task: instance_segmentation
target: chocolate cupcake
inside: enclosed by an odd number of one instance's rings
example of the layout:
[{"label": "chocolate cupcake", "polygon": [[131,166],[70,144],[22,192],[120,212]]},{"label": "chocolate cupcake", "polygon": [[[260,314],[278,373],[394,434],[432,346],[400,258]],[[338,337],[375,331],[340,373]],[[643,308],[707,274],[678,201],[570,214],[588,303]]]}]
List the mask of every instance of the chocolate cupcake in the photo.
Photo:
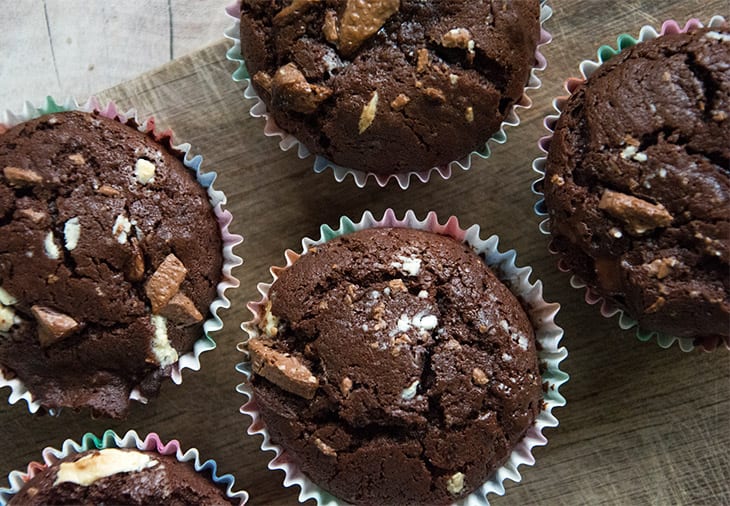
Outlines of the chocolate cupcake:
[{"label": "chocolate cupcake", "polygon": [[543,186],[553,248],[561,255],[563,263],[594,291],[628,313],[642,328],[712,346],[718,342],[730,343],[730,162],[730,70],[730,31],[726,25],[663,35],[625,50],[596,69],[585,82],[573,88],[557,122],[547,158]]},{"label": "chocolate cupcake", "polygon": [[[219,282],[230,275],[224,269],[222,230],[205,189],[183,163],[182,154],[171,147],[169,136],[156,141],[153,136],[98,113],[66,111],[46,115],[15,125],[0,135],[0,304],[0,369],[5,378],[17,378],[30,392],[34,402],[47,409],[89,407],[96,414],[113,417],[125,415],[132,397],[143,399],[157,392],[164,377],[179,373],[178,358],[193,350],[193,344],[203,336],[203,323],[209,316]],[[225,244],[232,238],[225,232]]]},{"label": "chocolate cupcake", "polygon": [[536,48],[540,39],[541,1],[533,0],[471,4],[456,2],[377,1],[369,2],[342,1],[323,3],[304,1],[267,3],[254,0],[243,0],[240,10],[240,49],[255,90],[278,126],[331,164],[378,176],[379,183],[389,175],[415,172],[427,174],[430,170],[467,157],[472,151],[482,151],[488,138],[497,132],[515,104],[521,103],[533,67],[538,65]]},{"label": "chocolate cupcake", "polygon": [[202,504],[220,506],[233,504],[220,489],[198,474],[189,466],[171,457],[132,449],[110,449],[92,450],[68,457],[35,476],[9,501],[8,506],[55,504],[128,504],[132,505],[161,504],[196,505]]},{"label": "chocolate cupcake", "polygon": [[[481,495],[492,489],[486,483],[534,429],[545,405],[533,324],[517,298],[468,245],[452,237],[420,229],[375,226],[313,244],[302,256],[289,255],[290,266],[272,271],[276,278],[262,302],[253,307],[257,319],[245,327],[251,337],[245,347],[250,359],[250,387],[255,405],[273,443],[282,447],[288,461],[328,492],[352,504],[446,504],[467,496],[479,488]],[[384,220],[398,226],[390,213]]]},{"label": "chocolate cupcake", "polygon": [[0,488],[0,504],[19,505],[123,504],[128,505],[163,504],[186,505],[244,505],[249,495],[244,491],[233,491],[234,479],[231,475],[218,476],[215,462],[211,460],[201,462],[196,448],[182,452],[176,439],[166,444],[161,442],[158,435],[153,432],[142,440],[133,430],[120,437],[108,430],[100,439],[91,434],[85,434],[80,444],[70,440],[64,442],[62,450],[47,448],[43,451],[44,463],[31,462],[26,472],[15,471],[9,474],[10,488]]}]

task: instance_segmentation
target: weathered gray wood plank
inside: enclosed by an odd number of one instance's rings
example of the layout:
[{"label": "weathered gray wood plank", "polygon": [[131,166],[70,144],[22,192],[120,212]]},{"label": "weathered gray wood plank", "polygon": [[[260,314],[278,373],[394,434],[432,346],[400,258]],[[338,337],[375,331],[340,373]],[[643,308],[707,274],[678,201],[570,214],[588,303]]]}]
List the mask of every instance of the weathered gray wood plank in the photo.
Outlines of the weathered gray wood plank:
[{"label": "weathered gray wood plank", "polygon": [[109,2],[101,0],[22,0],[3,3],[3,20],[0,24],[0,108],[18,108],[24,100],[41,101],[46,95],[63,96],[72,95],[82,99],[102,89],[112,86],[220,39],[229,22],[224,12],[224,3],[219,0],[132,0],[121,2]]}]

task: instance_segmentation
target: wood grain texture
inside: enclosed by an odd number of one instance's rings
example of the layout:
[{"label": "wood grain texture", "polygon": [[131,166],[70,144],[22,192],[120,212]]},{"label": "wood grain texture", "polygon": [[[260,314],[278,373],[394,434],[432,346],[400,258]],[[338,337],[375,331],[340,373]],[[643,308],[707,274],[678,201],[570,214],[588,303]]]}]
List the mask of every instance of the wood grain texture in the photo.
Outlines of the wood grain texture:
[{"label": "wood grain texture", "polygon": [[91,420],[86,413],[63,412],[59,418],[28,415],[25,404],[0,406],[0,474],[25,466],[46,445],[59,445],[67,436],[76,439],[89,430],[100,434],[104,429],[154,431],[199,449],[204,457],[217,459],[221,471],[235,474],[238,486],[249,490],[252,504],[296,504],[296,490],[282,488],[283,474],[265,469],[272,455],[259,452],[260,438],[245,435],[249,420],[236,412],[244,399],[233,390],[241,378],[233,369],[240,356],[234,345],[243,337],[238,325],[250,317],[244,303],[257,298],[256,283],[270,280],[269,265],[282,265],[284,248],[299,249],[302,236],[317,236],[320,223],[335,225],[342,214],[358,218],[366,208],[379,215],[389,206],[401,213],[412,208],[420,216],[433,209],[443,218],[458,215],[463,226],[480,223],[484,235],[499,234],[501,249],[514,248],[518,253],[518,265],[532,265],[535,277],[545,282],[545,298],[563,305],[556,321],[565,329],[564,343],[570,354],[561,367],[572,376],[562,390],[569,404],[555,411],[561,426],[546,430],[549,446],[535,449],[536,467],[521,468],[522,483],[508,483],[506,497],[489,496],[493,505],[525,504],[602,505],[730,504],[730,352],[684,353],[675,347],[664,351],[653,343],[639,343],[630,331],[619,331],[616,319],[607,320],[583,301],[583,293],[569,287],[568,276],[557,271],[555,259],[547,253],[547,239],[538,232],[530,185],[535,178],[530,162],[540,153],[535,142],[545,132],[541,124],[565,78],[577,74],[579,60],[593,56],[599,44],[614,43],[619,32],[637,33],[642,25],[672,18],[683,21],[695,15],[706,22],[713,13],[729,14],[727,1],[635,1],[618,2],[563,0],[555,3],[555,15],[546,25],[556,38],[544,51],[549,63],[541,89],[532,93],[534,108],[521,112],[522,126],[508,130],[508,143],[496,147],[490,160],[477,160],[470,172],[457,171],[449,181],[436,179],[427,184],[414,183],[405,193],[396,187],[357,189],[350,179],[338,185],[330,173],[313,174],[311,158],[299,161],[294,152],[281,152],[275,139],[263,135],[263,120],[250,118],[242,87],[229,80],[234,65],[224,59],[228,43],[219,43],[100,94],[155,117],[205,157],[204,167],[220,174],[215,186],[226,192],[234,219],[232,229],[246,238],[239,250],[245,265],[235,271],[242,287],[230,294],[234,307],[223,314],[226,328],[215,337],[219,349],[203,355],[201,372],[185,372],[183,385],[164,384],[160,396],[146,406],[135,405],[126,421]]},{"label": "wood grain texture", "polygon": [[82,99],[100,90],[117,84],[220,39],[228,21],[224,12],[225,0],[127,0],[123,2],[110,2],[102,0],[21,0],[3,3],[3,19],[0,32],[0,108],[19,108],[23,100],[40,101],[47,95],[64,96],[71,95]]}]

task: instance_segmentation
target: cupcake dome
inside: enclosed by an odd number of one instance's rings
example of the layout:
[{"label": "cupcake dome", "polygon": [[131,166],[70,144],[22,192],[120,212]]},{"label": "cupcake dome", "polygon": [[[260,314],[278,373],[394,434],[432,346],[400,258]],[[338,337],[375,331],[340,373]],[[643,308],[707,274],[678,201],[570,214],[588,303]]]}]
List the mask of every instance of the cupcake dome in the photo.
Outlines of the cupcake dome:
[{"label": "cupcake dome", "polygon": [[700,29],[684,34],[670,34],[635,45],[602,65],[570,97],[557,124],[550,145],[543,185],[553,243],[568,267],[601,296],[607,297],[638,321],[641,328],[701,341],[730,340],[730,288],[728,284],[730,255],[730,123],[730,76],[727,64],[730,59],[730,33],[726,27]]},{"label": "cupcake dome", "polygon": [[1,323],[0,363],[4,376],[19,378],[44,408],[89,407],[97,414],[115,417],[124,416],[133,390],[144,396],[154,395],[180,355],[190,350],[202,333],[202,327],[221,276],[222,254],[221,232],[205,191],[173,150],[140,131],[100,115],[78,112],[59,112],[21,123],[0,136],[0,269]]},{"label": "cupcake dome", "polygon": [[286,449],[289,456],[313,481],[341,499],[356,504],[446,504],[468,495],[490,477],[532,426],[542,405],[542,389],[533,328],[520,303],[468,246],[444,236],[406,228],[374,228],[346,235],[316,246],[277,275],[257,332],[247,345],[253,372],[251,386],[272,440]]},{"label": "cupcake dome", "polygon": [[393,1],[385,0],[369,2],[342,1],[326,3],[295,1],[289,4],[244,0],[241,9],[241,51],[255,88],[279,126],[302,142],[310,150],[341,166],[375,174],[391,174],[426,170],[460,159],[482,146],[498,129],[514,104],[520,99],[535,61],[535,51],[540,35],[540,1],[518,0],[497,6],[492,3]]}]

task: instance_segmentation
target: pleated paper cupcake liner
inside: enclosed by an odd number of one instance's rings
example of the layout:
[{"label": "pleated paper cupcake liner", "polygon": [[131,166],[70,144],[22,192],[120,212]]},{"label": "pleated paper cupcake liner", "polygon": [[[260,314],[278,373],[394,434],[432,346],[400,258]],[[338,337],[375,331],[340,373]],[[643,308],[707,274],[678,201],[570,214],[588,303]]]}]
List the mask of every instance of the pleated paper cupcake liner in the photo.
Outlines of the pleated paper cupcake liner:
[{"label": "pleated paper cupcake liner", "polygon": [[[654,39],[667,34],[683,33],[693,29],[705,26],[700,20],[694,18],[687,21],[683,26],[673,20],[668,20],[663,23],[659,31],[648,25],[642,27],[637,38],[625,33],[618,36],[615,48],[607,45],[602,46],[597,50],[597,60],[583,60],[579,66],[581,77],[573,77],[566,80],[564,86],[569,95],[558,97],[552,101],[557,114],[546,117],[543,124],[550,133],[539,140],[538,145],[544,155],[534,160],[532,165],[533,169],[539,176],[532,186],[532,191],[540,198],[533,208],[537,215],[544,218],[538,227],[543,234],[550,235],[548,214],[541,189],[542,182],[544,179],[547,155],[557,121],[571,95],[585,81],[605,62],[625,49],[632,47],[638,43]],[[571,287],[578,289],[585,289],[585,301],[590,305],[600,304],[600,312],[603,317],[608,318],[618,315],[618,323],[621,329],[628,330],[636,327],[636,337],[643,342],[649,341],[655,338],[658,345],[663,348],[668,348],[676,343],[683,352],[693,351],[697,346],[707,351],[713,351],[719,345],[716,340],[697,342],[690,338],[679,337],[638,327],[638,322],[610,300],[603,297],[589,287],[577,276],[572,275],[570,281]],[[706,27],[717,27],[725,23],[725,19],[718,15],[712,17]],[[560,259],[557,267],[563,272],[570,272],[570,268]],[[549,248],[551,253],[559,254],[551,242]],[[730,350],[730,342],[725,344]]]},{"label": "pleated paper cupcake liner", "polygon": [[[132,119],[138,126],[138,130],[152,136],[159,142],[170,142],[171,149],[178,153],[185,166],[194,172],[198,183],[207,190],[208,198],[221,230],[223,263],[221,277],[216,289],[217,295],[209,306],[210,316],[204,323],[203,328],[204,334],[194,344],[193,350],[180,356],[177,362],[172,365],[170,376],[175,384],[182,384],[182,370],[189,369],[196,371],[200,369],[200,354],[215,349],[216,344],[210,334],[219,331],[223,328],[223,323],[218,314],[219,310],[230,307],[230,300],[225,296],[226,289],[239,287],[239,282],[232,274],[232,269],[242,264],[242,259],[234,253],[233,249],[244,240],[241,236],[231,233],[229,229],[232,219],[231,213],[223,208],[228,200],[222,191],[215,189],[213,185],[217,175],[214,171],[204,172],[201,167],[203,160],[202,156],[193,154],[190,143],[173,144],[173,133],[169,130],[160,133],[155,130],[155,121],[153,117],[140,119],[135,109],[123,111],[112,101],[104,104],[94,96],[81,104],[71,97],[59,104],[49,96],[44,105],[38,107],[27,101],[21,112],[15,113],[8,111],[0,115],[0,134],[18,124],[47,114],[70,111],[95,112],[104,117],[114,119],[123,124]],[[10,387],[9,404],[15,404],[21,400],[25,400],[31,413],[37,412],[41,406],[19,378],[7,378],[0,369],[0,387]],[[130,394],[130,398],[146,404],[147,400],[136,387]],[[60,410],[52,409],[47,411],[53,415],[58,414]]]},{"label": "pleated paper cupcake liner", "polygon": [[121,437],[111,430],[107,430],[100,438],[91,433],[85,434],[79,442],[69,439],[65,440],[60,449],[46,447],[42,452],[43,462],[30,462],[25,471],[17,470],[10,472],[8,476],[9,487],[0,488],[0,506],[7,504],[15,494],[19,492],[28,481],[47,468],[52,466],[65,457],[89,450],[98,450],[110,448],[131,449],[155,452],[161,455],[170,455],[180,462],[190,462],[195,470],[209,478],[224,491],[227,497],[234,500],[241,506],[246,504],[249,496],[245,490],[235,491],[235,479],[231,474],[218,475],[217,464],[214,460],[208,460],[202,461],[198,450],[194,448],[183,450],[177,440],[172,440],[166,443],[162,441],[159,435],[153,432],[142,438],[132,429]]},{"label": "pleated paper cupcake liner", "polygon": [[[551,42],[553,36],[544,28],[544,24],[552,15],[552,8],[547,4],[547,0],[541,0],[540,23],[541,28],[539,41],[535,53],[536,65],[531,69],[529,79],[522,96],[513,106],[497,132],[492,135],[479,150],[473,151],[461,159],[425,170],[405,172],[396,174],[375,174],[341,166],[319,155],[315,156],[313,167],[315,173],[322,173],[328,169],[332,170],[335,180],[342,183],[350,175],[358,187],[364,188],[369,179],[373,179],[379,187],[385,187],[393,180],[404,190],[408,188],[412,178],[426,184],[434,174],[446,180],[451,177],[454,169],[469,170],[475,157],[486,159],[491,156],[490,143],[503,144],[507,141],[506,127],[515,127],[520,124],[519,109],[529,109],[532,105],[532,101],[527,94],[528,91],[539,89],[542,84],[536,73],[546,69],[547,61],[540,51],[541,47]],[[227,51],[226,58],[239,64],[232,76],[234,81],[246,83],[244,98],[255,101],[250,110],[251,117],[265,119],[264,134],[269,137],[276,136],[280,137],[279,145],[283,152],[296,147],[298,158],[303,159],[310,155],[309,149],[292,135],[282,130],[268,112],[265,104],[254,89],[241,52],[240,35],[240,1],[226,8],[226,13],[233,19],[233,25],[223,34],[233,42],[233,46]]]},{"label": "pleated paper cupcake liner", "polygon": [[565,405],[565,400],[558,390],[568,379],[568,375],[560,370],[559,363],[567,357],[567,350],[559,345],[564,331],[554,323],[560,304],[545,302],[542,296],[542,282],[529,280],[532,268],[515,266],[516,253],[513,249],[502,253],[498,249],[499,238],[494,234],[484,241],[480,237],[480,228],[477,224],[463,230],[455,217],[450,217],[445,224],[440,224],[435,213],[431,211],[422,221],[411,211],[407,211],[403,219],[399,219],[393,210],[388,209],[381,219],[377,219],[367,210],[357,222],[343,216],[337,229],[322,225],[319,239],[303,238],[301,255],[289,249],[285,253],[286,267],[271,267],[272,283],[259,283],[258,290],[262,297],[260,301],[247,304],[255,318],[241,325],[249,337],[238,346],[247,357],[236,369],[246,377],[237,390],[249,399],[240,411],[252,419],[247,433],[263,435],[262,450],[276,453],[268,465],[269,469],[282,470],[285,474],[284,487],[300,486],[299,502],[313,499],[320,505],[345,504],[309,480],[292,461],[284,449],[272,441],[260,413],[255,396],[249,384],[251,369],[246,346],[249,339],[258,333],[257,327],[264,315],[270,288],[281,272],[289,267],[302,255],[306,254],[310,249],[339,236],[369,228],[398,227],[424,230],[454,238],[471,246],[474,250],[522,303],[534,327],[538,345],[538,358],[544,369],[542,380],[546,385],[542,410],[525,436],[514,448],[505,464],[495,471],[492,476],[472,493],[458,502],[460,506],[488,505],[488,493],[505,494],[504,481],[508,479],[517,482],[522,481],[518,466],[535,464],[532,447],[547,445],[547,438],[542,434],[545,428],[558,426],[558,421],[552,413],[553,409]]}]

